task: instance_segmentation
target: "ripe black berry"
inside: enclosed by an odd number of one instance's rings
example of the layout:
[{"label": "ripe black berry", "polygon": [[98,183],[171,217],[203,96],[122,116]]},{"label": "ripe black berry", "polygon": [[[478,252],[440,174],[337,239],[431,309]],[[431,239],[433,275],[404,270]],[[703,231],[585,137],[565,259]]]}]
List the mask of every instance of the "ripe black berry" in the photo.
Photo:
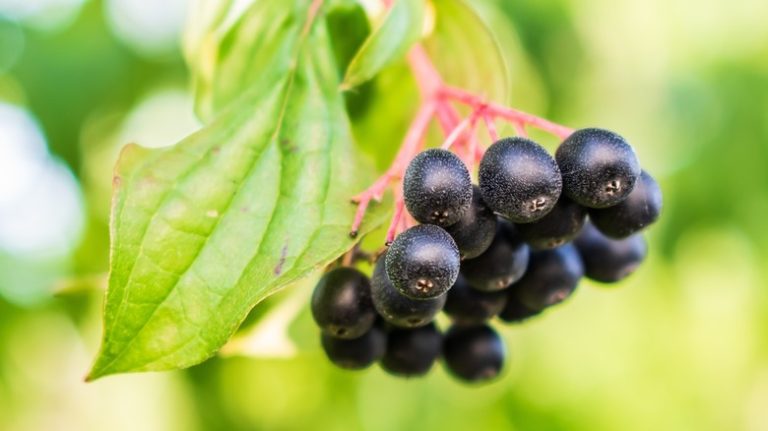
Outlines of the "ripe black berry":
[{"label": "ripe black berry", "polygon": [[331,336],[326,333],[322,333],[321,338],[321,344],[329,360],[340,368],[351,369],[362,369],[369,366],[378,360],[384,355],[386,347],[386,335],[383,330],[379,325],[373,325],[370,330],[358,338],[350,339],[342,339]]},{"label": "ripe black berry", "polygon": [[434,298],[443,294],[452,286],[458,275],[460,263],[459,251],[450,235],[443,229],[434,225],[423,224],[415,226],[399,234],[390,247],[386,255],[386,269],[389,279],[398,291],[404,295],[416,299],[425,299]]},{"label": "ripe black berry", "polygon": [[474,326],[459,326],[455,325],[450,328],[445,337],[443,345],[443,355],[447,369],[458,378],[468,381],[475,382],[489,380],[497,376],[502,369],[505,353],[503,342],[499,335],[490,327],[486,325]]},{"label": "ripe black berry", "polygon": [[570,241],[579,233],[585,222],[587,212],[585,208],[564,196],[561,196],[554,208],[548,214],[538,221],[531,223],[517,225],[517,228],[522,238],[535,249],[548,249],[560,246]]},{"label": "ripe black berry", "polygon": [[403,184],[404,202],[409,212],[417,221],[442,226],[447,226],[457,222],[463,213],[469,208],[472,198],[472,188],[470,175],[466,167],[460,159],[450,151],[434,148],[421,152],[410,163],[404,175]]},{"label": "ripe black berry", "polygon": [[472,204],[469,208],[455,224],[444,228],[453,238],[460,252],[461,257],[465,259],[470,259],[478,256],[484,252],[490,245],[493,240],[496,231],[497,217],[483,201],[479,187],[473,186]]},{"label": "ripe black berry", "polygon": [[577,250],[571,243],[554,249],[532,252],[526,273],[517,283],[513,284],[510,288],[525,307],[534,310],[541,310],[561,302],[570,296],[577,286],[579,281],[584,274],[584,268]]},{"label": "ripe black berry", "polygon": [[413,329],[402,329],[394,328],[387,335],[387,350],[381,361],[382,368],[392,374],[404,376],[417,376],[426,374],[440,355],[442,346],[442,335],[433,324]]},{"label": "ripe black berry", "polygon": [[545,149],[531,140],[519,137],[500,139],[488,148],[480,164],[479,173],[479,183],[483,199],[494,211],[517,223],[528,223],[540,219],[552,209],[560,196],[562,185],[562,179],[557,163]]},{"label": "ripe black berry", "polygon": [[589,212],[592,223],[605,235],[615,238],[625,238],[641,230],[655,221],[659,216],[662,205],[662,196],[660,188],[654,179],[643,170],[634,188],[625,200],[614,206],[603,209],[594,209]]},{"label": "ripe black berry", "polygon": [[385,267],[386,254],[378,259],[375,267],[371,283],[373,304],[378,313],[389,323],[399,327],[412,328],[427,325],[433,320],[435,315],[443,308],[446,300],[446,295],[442,295],[435,298],[419,300],[412,299],[401,294],[389,280]]},{"label": "ripe black berry", "polygon": [[317,284],[312,295],[311,306],[312,314],[317,325],[325,332],[337,338],[353,339],[360,336],[369,330],[375,321],[376,315],[371,298],[370,283],[367,277],[356,269],[348,267],[341,267],[333,270],[324,275]]},{"label": "ripe black berry", "polygon": [[576,130],[559,147],[556,152],[556,159],[562,173],[564,194],[580,204],[592,208],[605,208],[621,202],[631,192],[640,173],[640,165],[633,149],[624,138],[610,131],[594,128]]},{"label": "ripe black berry", "polygon": [[616,282],[630,275],[643,261],[647,252],[647,247],[644,239],[639,234],[618,240],[609,238],[600,233],[592,224],[588,223],[574,242],[584,263],[586,277],[597,281],[609,283]]},{"label": "ripe black berry", "polygon": [[445,313],[448,315],[457,323],[465,325],[470,324],[481,324],[490,319],[499,313],[505,305],[507,295],[506,291],[484,292],[471,288],[462,275],[460,275],[456,282],[447,294],[447,300],[444,309]]},{"label": "ripe black berry", "polygon": [[529,247],[519,236],[514,226],[507,222],[499,222],[496,235],[490,247],[482,254],[476,258],[463,261],[461,265],[461,271],[467,281],[473,288],[483,291],[493,291],[502,290],[522,277],[528,264],[529,254]]},{"label": "ripe black berry", "polygon": [[513,289],[509,289],[505,292],[507,295],[507,300],[505,306],[499,314],[499,318],[506,323],[520,323],[530,318],[542,313],[542,310],[537,310],[531,309],[522,304]]}]

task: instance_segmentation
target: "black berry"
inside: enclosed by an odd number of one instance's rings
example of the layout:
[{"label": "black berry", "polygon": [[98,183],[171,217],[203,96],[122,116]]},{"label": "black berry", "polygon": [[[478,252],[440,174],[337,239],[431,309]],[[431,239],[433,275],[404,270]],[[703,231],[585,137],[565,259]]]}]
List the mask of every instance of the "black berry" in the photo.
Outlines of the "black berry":
[{"label": "black berry", "polygon": [[528,264],[529,254],[529,247],[520,237],[513,225],[507,222],[499,222],[497,232],[491,245],[485,252],[476,258],[463,261],[461,265],[461,271],[467,281],[473,288],[483,291],[493,291],[502,290],[522,277]]},{"label": "black berry", "polygon": [[645,258],[647,249],[645,241],[640,234],[618,240],[609,238],[600,233],[592,224],[588,223],[574,242],[584,263],[586,277],[597,281],[609,283],[620,281],[635,271]]},{"label": "black berry", "polygon": [[662,194],[659,186],[653,178],[643,170],[640,177],[631,193],[621,202],[614,206],[603,209],[594,209],[589,212],[592,223],[605,235],[615,238],[625,238],[641,230],[654,222],[659,216],[662,205]]},{"label": "black berry", "polygon": [[334,337],[326,333],[322,333],[321,338],[321,344],[329,360],[340,368],[351,369],[362,369],[369,366],[378,360],[384,355],[386,347],[386,335],[383,330],[379,325],[373,325],[370,330],[358,338],[350,339],[342,339]]},{"label": "black berry", "polygon": [[435,315],[443,308],[447,297],[443,295],[430,299],[416,300],[402,295],[393,285],[390,281],[385,268],[386,254],[378,259],[374,271],[371,284],[373,304],[378,313],[389,323],[399,327],[412,328],[427,325],[433,320]]},{"label": "black berry", "polygon": [[465,259],[470,259],[478,256],[484,252],[490,245],[493,240],[496,231],[497,217],[493,212],[483,201],[479,187],[473,186],[472,204],[469,208],[456,223],[445,228],[448,233],[452,236],[459,250],[461,257]]},{"label": "black berry", "polygon": [[556,152],[556,159],[562,173],[564,194],[580,204],[592,208],[605,208],[617,204],[626,198],[633,188],[641,170],[635,152],[623,137],[610,131],[594,128],[575,130],[559,147]]},{"label": "black berry", "polygon": [[532,310],[541,310],[564,301],[576,288],[580,279],[584,274],[584,268],[578,252],[571,243],[554,249],[532,252],[526,273],[517,283],[513,284],[510,288],[525,307]]},{"label": "black berry", "polygon": [[386,255],[386,269],[389,279],[398,291],[407,296],[416,299],[425,299],[434,298],[443,294],[452,286],[458,275],[460,263],[460,255],[455,243],[449,234],[439,226],[425,224],[415,226],[403,232],[395,238]]},{"label": "black berry", "polygon": [[505,355],[505,351],[503,342],[499,335],[490,327],[486,325],[474,326],[463,326],[453,325],[446,334],[443,345],[443,355],[447,369],[454,375],[463,380],[474,382],[485,381],[495,378],[501,371]]},{"label": "black berry", "polygon": [[479,183],[483,199],[492,210],[517,223],[528,223],[540,219],[553,208],[561,193],[562,179],[557,163],[545,149],[531,140],[519,137],[500,139],[489,147],[481,161],[479,171]]},{"label": "black berry", "polygon": [[507,294],[507,300],[505,306],[499,314],[499,318],[506,323],[520,323],[530,318],[541,314],[542,310],[535,310],[527,307],[521,303],[516,293],[511,288],[504,292]]},{"label": "black berry", "polygon": [[501,291],[485,292],[471,288],[463,276],[460,275],[454,285],[447,293],[447,300],[443,310],[457,323],[465,325],[470,324],[481,324],[495,316],[502,310],[505,305],[507,295],[506,291]]},{"label": "black berry", "polygon": [[585,208],[564,196],[561,196],[554,208],[548,214],[538,221],[531,223],[517,225],[518,230],[522,238],[535,249],[548,249],[560,246],[572,240],[579,232],[585,223],[587,211]]},{"label": "black berry", "polygon": [[357,338],[369,330],[375,321],[376,315],[372,302],[370,283],[367,277],[356,269],[348,267],[341,267],[333,270],[324,275],[317,284],[312,295],[311,306],[312,314],[317,325],[325,332],[337,338]]},{"label": "black berry", "polygon": [[387,335],[387,350],[381,361],[382,368],[392,374],[404,376],[417,376],[426,374],[440,355],[442,344],[442,335],[433,324],[413,329],[402,329],[394,328]]},{"label": "black berry", "polygon": [[472,198],[472,188],[470,175],[466,167],[460,159],[450,151],[435,148],[426,150],[417,155],[410,163],[405,172],[403,182],[404,203],[409,212],[417,221],[442,226],[447,226],[457,222],[463,213],[469,208]]}]

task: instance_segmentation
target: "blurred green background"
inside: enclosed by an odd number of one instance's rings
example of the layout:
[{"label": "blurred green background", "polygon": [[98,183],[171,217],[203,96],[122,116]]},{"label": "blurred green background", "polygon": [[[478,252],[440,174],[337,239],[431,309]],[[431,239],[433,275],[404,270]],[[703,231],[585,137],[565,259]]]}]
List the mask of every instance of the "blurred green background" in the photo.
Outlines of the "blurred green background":
[{"label": "blurred green background", "polygon": [[[492,17],[505,49],[518,50],[513,71],[521,70],[510,97],[514,105],[574,127],[597,125],[619,131],[635,145],[644,166],[658,178],[666,195],[663,219],[648,232],[652,252],[646,264],[628,281],[610,289],[584,282],[570,302],[523,326],[503,328],[511,358],[501,380],[478,388],[453,381],[438,365],[427,378],[411,381],[392,378],[376,368],[356,373],[336,370],[324,359],[306,311],[307,289],[298,287],[281,294],[282,306],[257,308],[280,312],[253,317],[257,335],[249,340],[253,355],[213,359],[186,371],[110,377],[87,385],[82,381],[98,344],[101,329],[99,316],[108,260],[108,223],[111,170],[120,146],[133,141],[145,146],[169,145],[197,128],[186,70],[179,46],[188,0],[0,0],[0,430],[414,430],[768,430],[768,31],[768,1],[624,0],[497,0],[505,15]],[[269,328],[280,327],[280,313],[301,310],[290,331],[301,344],[297,352]],[[396,144],[379,150],[378,164],[384,167]]]}]

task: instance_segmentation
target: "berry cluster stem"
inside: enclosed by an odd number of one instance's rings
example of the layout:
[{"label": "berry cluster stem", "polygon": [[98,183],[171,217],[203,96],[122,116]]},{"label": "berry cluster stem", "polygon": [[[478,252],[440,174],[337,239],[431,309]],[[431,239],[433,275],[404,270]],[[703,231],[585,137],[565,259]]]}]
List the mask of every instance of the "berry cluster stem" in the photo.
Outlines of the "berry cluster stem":
[{"label": "berry cluster stem", "polygon": [[[526,126],[530,126],[550,133],[563,140],[572,133],[573,129],[557,124],[543,118],[495,103],[487,101],[482,97],[469,91],[446,84],[421,44],[417,44],[408,53],[407,60],[418,87],[421,102],[414,119],[411,123],[400,148],[390,167],[369,188],[352,198],[352,202],[357,204],[357,209],[350,231],[350,236],[355,237],[371,200],[379,202],[390,185],[395,187],[395,207],[394,214],[386,235],[386,243],[390,244],[398,232],[405,225],[402,186],[402,179],[409,162],[422,150],[426,133],[432,118],[436,119],[445,137],[442,147],[446,149],[452,149],[461,155],[471,173],[486,150],[479,144],[475,131],[477,121],[482,120],[492,142],[498,140],[499,136],[495,122],[499,118],[510,122],[519,136],[527,136]],[[454,103],[470,107],[471,114],[463,119]],[[385,5],[389,7],[389,2],[385,1]]]}]

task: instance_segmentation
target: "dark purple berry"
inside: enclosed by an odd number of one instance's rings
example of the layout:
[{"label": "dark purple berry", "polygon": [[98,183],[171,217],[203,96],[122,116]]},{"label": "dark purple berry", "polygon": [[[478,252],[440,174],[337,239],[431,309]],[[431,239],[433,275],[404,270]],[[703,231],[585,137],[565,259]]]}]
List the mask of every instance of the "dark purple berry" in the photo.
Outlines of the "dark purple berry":
[{"label": "dark purple berry", "polygon": [[358,338],[350,339],[342,339],[331,336],[326,333],[322,333],[321,338],[321,344],[329,360],[340,368],[351,369],[362,369],[369,366],[378,360],[384,355],[386,347],[386,335],[383,330],[379,325],[373,325],[370,330]]},{"label": "dark purple berry", "polygon": [[621,202],[611,207],[603,209],[594,209],[589,211],[590,218],[595,227],[607,236],[614,238],[625,238],[643,229],[657,220],[660,214],[662,203],[662,194],[659,186],[653,178],[643,170],[640,177],[631,193]]},{"label": "dark purple berry", "polygon": [[469,208],[457,222],[445,229],[453,238],[463,259],[471,259],[480,255],[488,248],[493,240],[496,231],[497,217],[483,201],[478,186],[473,186],[472,204]]},{"label": "dark purple berry", "polygon": [[323,331],[337,338],[344,338],[348,339],[357,338],[369,330],[375,321],[376,315],[372,302],[370,283],[367,277],[356,269],[348,267],[342,267],[330,271],[321,278],[314,290],[311,302],[311,309],[314,320]]},{"label": "dark purple berry", "polygon": [[445,313],[451,317],[454,322],[464,325],[473,324],[482,324],[499,313],[505,305],[507,296],[507,291],[502,291],[484,292],[471,288],[461,274],[454,285],[447,293],[447,299],[444,309]]},{"label": "dark purple berry", "polygon": [[483,291],[496,291],[504,289],[522,277],[528,264],[529,254],[529,247],[520,237],[513,225],[507,222],[499,222],[496,235],[490,247],[482,254],[476,258],[463,261],[461,265],[461,271],[467,281],[473,288]]},{"label": "dark purple berry", "polygon": [[395,238],[386,255],[386,269],[389,279],[398,291],[404,295],[416,299],[428,299],[437,297],[443,294],[453,285],[459,272],[460,262],[459,251],[450,235],[444,230],[438,226],[425,224],[415,226],[403,232]]},{"label": "dark purple berry", "polygon": [[397,290],[389,280],[385,267],[386,254],[379,258],[376,264],[371,282],[372,296],[374,307],[382,318],[389,323],[397,327],[412,328],[429,324],[443,307],[446,300],[446,294],[430,299],[416,300],[403,295]]},{"label": "dark purple berry", "polygon": [[584,275],[584,270],[582,262],[577,250],[571,243],[554,249],[532,252],[526,274],[516,283],[509,288],[524,306],[532,310],[541,310],[559,303],[569,297],[576,288],[579,281]]},{"label": "dark purple berry", "polygon": [[499,314],[499,318],[506,323],[521,323],[529,319],[542,313],[542,310],[536,310],[529,308],[522,304],[516,294],[511,288],[504,292],[507,294],[507,300],[505,306]]},{"label": "dark purple berry", "polygon": [[489,147],[481,161],[479,171],[479,184],[484,202],[495,212],[516,223],[530,223],[543,217],[553,208],[561,193],[562,183],[560,171],[556,162],[544,148],[529,139],[518,137],[500,139]]},{"label": "dark purple berry", "polygon": [[592,224],[588,223],[574,242],[584,263],[586,277],[600,282],[611,283],[624,279],[636,270],[645,258],[647,251],[646,243],[642,236],[638,234],[619,240],[609,238],[600,233]]},{"label": "dark purple berry", "polygon": [[517,228],[522,238],[535,249],[551,249],[562,245],[570,241],[577,236],[584,224],[586,219],[587,210],[578,204],[564,196],[561,196],[554,208],[548,214],[538,221],[531,223],[517,225]]},{"label": "dark purple berry", "polygon": [[576,131],[563,141],[556,152],[556,159],[562,173],[564,194],[581,205],[591,208],[605,208],[617,204],[626,198],[632,190],[641,171],[637,157],[633,149],[623,137],[610,131],[596,128],[589,128]]},{"label": "dark purple berry", "polygon": [[423,151],[412,160],[406,170],[403,181],[403,189],[405,205],[409,212],[418,222],[446,226],[456,223],[469,207],[472,199],[472,188],[470,175],[466,167],[460,159],[450,151],[435,148]]},{"label": "dark purple berry", "polygon": [[392,374],[409,377],[423,375],[427,373],[441,353],[442,341],[442,335],[433,324],[413,329],[404,329],[394,328],[387,334],[387,350],[380,363],[383,369]]},{"label": "dark purple berry", "polygon": [[447,368],[449,372],[460,379],[472,382],[478,382],[490,380],[498,376],[502,368],[505,355],[505,350],[503,342],[499,335],[490,327],[486,325],[474,326],[467,326],[453,325],[445,336],[443,346],[443,356]]}]

